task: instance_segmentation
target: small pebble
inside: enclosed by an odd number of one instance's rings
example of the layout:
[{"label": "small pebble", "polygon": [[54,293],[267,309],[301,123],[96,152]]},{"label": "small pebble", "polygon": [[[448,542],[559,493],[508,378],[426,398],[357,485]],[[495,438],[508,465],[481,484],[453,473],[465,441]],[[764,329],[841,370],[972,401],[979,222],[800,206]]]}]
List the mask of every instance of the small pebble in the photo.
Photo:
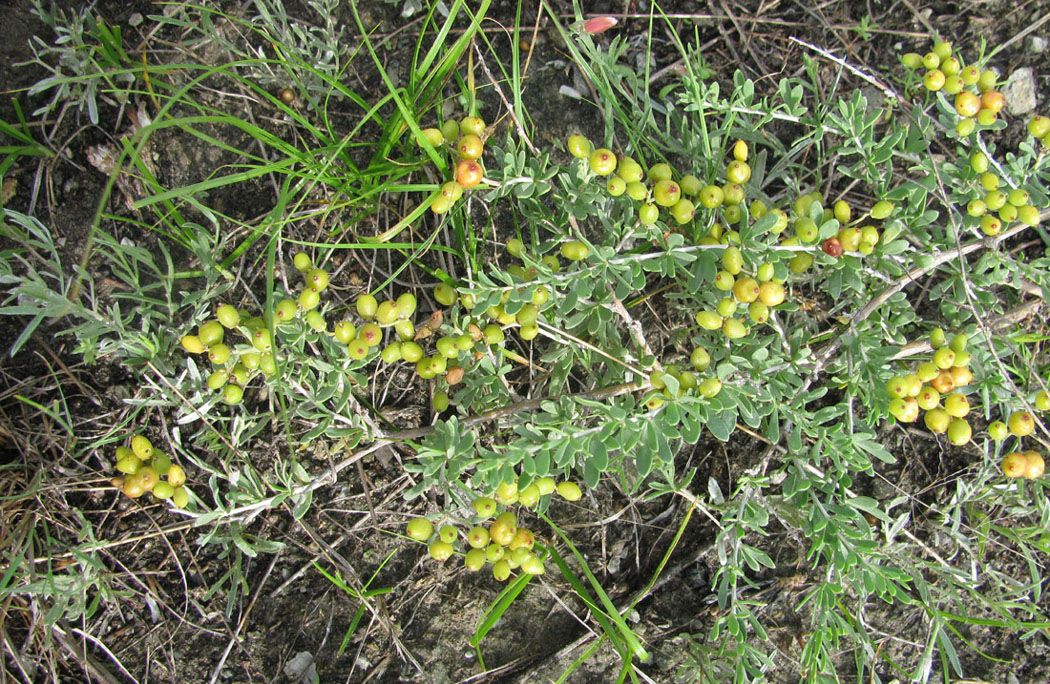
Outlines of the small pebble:
[{"label": "small pebble", "polygon": [[1013,72],[1001,89],[1006,101],[1006,107],[1009,113],[1016,116],[1027,114],[1035,109],[1037,103],[1036,99],[1035,82],[1033,71],[1030,67],[1022,67]]}]

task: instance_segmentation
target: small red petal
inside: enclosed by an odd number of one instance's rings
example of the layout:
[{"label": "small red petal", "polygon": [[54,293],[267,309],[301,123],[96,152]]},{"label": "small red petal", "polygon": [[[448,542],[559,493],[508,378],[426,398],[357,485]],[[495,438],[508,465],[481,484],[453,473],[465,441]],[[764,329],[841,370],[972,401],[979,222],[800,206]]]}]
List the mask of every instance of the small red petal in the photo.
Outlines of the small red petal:
[{"label": "small red petal", "polygon": [[591,34],[596,34],[601,33],[617,25],[618,21],[616,18],[608,16],[601,16],[589,19],[584,22],[583,27],[584,32]]}]

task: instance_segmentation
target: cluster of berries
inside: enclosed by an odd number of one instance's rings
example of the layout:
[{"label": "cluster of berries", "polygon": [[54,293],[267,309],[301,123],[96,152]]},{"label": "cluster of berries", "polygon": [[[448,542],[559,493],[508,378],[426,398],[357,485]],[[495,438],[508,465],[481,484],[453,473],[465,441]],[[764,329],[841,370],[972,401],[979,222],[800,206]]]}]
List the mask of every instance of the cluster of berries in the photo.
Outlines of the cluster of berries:
[{"label": "cluster of berries", "polygon": [[[316,309],[320,303],[320,293],[328,287],[327,271],[313,267],[310,257],[304,253],[297,253],[292,260],[305,279],[297,299],[285,298],[277,303],[271,316],[259,317],[228,304],[217,307],[216,318],[202,324],[195,335],[187,335],[182,338],[182,348],[191,353],[206,353],[215,368],[205,382],[212,391],[222,389],[225,402],[236,404],[242,400],[244,388],[258,371],[268,378],[276,373],[276,361],[273,354],[273,340],[267,326],[271,319],[276,328],[295,324],[301,316],[311,331],[332,337],[352,360],[365,360],[384,342],[384,329],[392,327],[396,339],[389,341],[378,355],[387,365],[403,361],[414,364],[418,376],[428,379],[443,375],[450,386],[462,381],[464,369],[455,363],[461,351],[471,351],[482,340],[491,345],[501,344],[505,338],[501,326],[493,323],[482,328],[471,323],[466,330],[435,337],[433,352],[428,356],[421,342],[440,329],[442,317],[438,311],[424,325],[416,326],[412,319],[417,307],[416,297],[411,293],[403,293],[395,299],[380,302],[373,294],[365,293],[357,297],[354,308],[361,320],[342,319],[329,329],[324,315]],[[442,282],[434,288],[434,298],[441,305],[450,306],[458,301],[467,309],[474,308],[472,295],[459,296],[451,285]],[[247,339],[244,344],[229,345],[224,340],[226,330],[237,330]],[[543,289],[535,297],[542,303],[546,301],[547,290]],[[435,408],[441,411],[448,406],[439,407],[442,394],[435,395]]]},{"label": "cluster of berries", "polygon": [[435,149],[447,144],[454,146],[457,157],[457,161],[454,171],[454,179],[446,182],[440,187],[440,192],[432,201],[430,207],[434,214],[443,214],[449,210],[453,204],[461,198],[464,190],[476,187],[484,178],[484,170],[481,160],[484,150],[483,136],[486,128],[485,122],[477,116],[467,116],[458,122],[451,120],[447,121],[439,128],[428,128],[421,131],[428,141]]},{"label": "cluster of berries", "polygon": [[682,226],[691,223],[699,207],[710,211],[721,210],[721,218],[730,225],[739,223],[743,216],[742,204],[745,199],[744,184],[751,178],[751,167],[747,164],[748,147],[745,141],[737,141],[733,148],[734,159],[728,163],[725,172],[727,182],[722,185],[705,184],[692,174],[682,175],[675,181],[675,172],[669,164],[658,162],[645,171],[640,163],[628,156],[618,158],[611,150],[604,148],[593,149],[590,141],[580,133],[568,137],[567,148],[574,157],[587,160],[590,171],[599,176],[610,176],[605,187],[611,196],[626,195],[639,203],[638,218],[641,225],[650,226],[659,220],[661,209],[665,209],[676,224]]},{"label": "cluster of berries", "polygon": [[[965,207],[968,215],[978,220],[981,231],[987,236],[995,236],[1015,220],[1033,227],[1040,223],[1040,211],[1031,203],[1029,193],[1022,188],[1009,189],[1005,192],[1000,189],[1000,178],[991,170],[988,156],[984,152],[978,151],[970,156],[970,165],[973,171],[979,175],[979,184],[984,193],[981,197],[971,200]],[[1046,123],[1050,126],[1050,120]]]},{"label": "cluster of berries", "polygon": [[[277,302],[271,314],[261,317],[227,304],[217,306],[215,318],[200,325],[196,335],[184,335],[180,341],[185,351],[195,354],[206,353],[214,369],[205,382],[212,391],[222,390],[224,400],[230,404],[240,404],[246,386],[258,372],[269,378],[277,372],[276,360],[272,352],[273,340],[269,326],[291,325],[302,313],[308,326],[319,333],[327,329],[324,317],[317,309],[321,301],[321,293],[328,287],[329,277],[327,271],[314,267],[309,256],[304,253],[297,253],[292,262],[303,277],[303,284],[296,298],[284,298]],[[226,330],[237,331],[246,339],[245,344],[231,346],[224,339]],[[355,358],[363,358],[367,351],[357,356],[354,349],[350,349],[350,355]]]},{"label": "cluster of berries", "polygon": [[[851,226],[852,209],[845,200],[837,200],[833,206],[829,218],[825,210],[825,219],[835,218],[841,227],[836,235],[828,238],[822,243],[822,250],[830,256],[837,258],[846,253],[856,252],[865,256],[872,254],[880,239],[880,234],[877,228],[871,225],[859,226]],[[868,215],[874,214],[885,218],[892,212],[894,205],[887,201],[885,205],[876,205]]]},{"label": "cluster of berries", "polygon": [[724,337],[731,340],[742,338],[750,332],[749,326],[736,316],[742,306],[746,306],[748,318],[755,324],[763,324],[768,321],[771,309],[785,301],[786,293],[783,280],[775,277],[775,266],[770,262],[763,263],[755,269],[753,275],[743,275],[744,261],[743,252],[733,244],[725,247],[721,258],[722,269],[715,274],[714,287],[723,294],[714,311],[705,309],[695,314],[695,320],[700,327],[710,331],[720,330]]},{"label": "cluster of berries", "polygon": [[[998,75],[990,69],[982,70],[976,65],[965,66],[959,57],[953,53],[952,45],[944,40],[935,44],[932,50],[924,55],[909,53],[902,56],[902,62],[912,70],[926,69],[922,84],[929,91],[941,91],[948,95],[954,95],[954,109],[960,118],[956,125],[956,132],[962,138],[968,137],[975,129],[977,125],[988,126],[996,121],[1006,102],[1004,94],[996,89]],[[1028,124],[1028,132],[1050,149],[1050,119],[1037,114]]]},{"label": "cluster of berries", "polygon": [[[719,211],[717,215],[709,215],[704,223],[709,225],[705,234],[697,236],[699,245],[740,244],[740,233],[730,227],[743,222],[746,194],[745,184],[751,179],[751,169],[748,163],[749,149],[746,141],[738,140],[732,148],[732,157],[725,169],[726,182],[721,185],[704,183],[691,174],[674,179],[675,171],[666,163],[655,164],[646,172],[636,160],[626,156],[618,158],[607,148],[593,149],[589,140],[581,134],[573,134],[567,140],[568,151],[575,157],[587,160],[590,171],[600,176],[610,176],[605,190],[612,196],[626,195],[640,204],[638,211],[639,223],[652,226],[660,217],[660,208],[667,209],[671,219],[680,226],[692,222],[698,210]],[[794,234],[784,237],[783,246],[798,246],[816,243],[822,226],[832,219],[837,219],[841,227],[837,234],[826,239],[822,246],[827,254],[837,258],[847,251],[870,255],[880,240],[879,230],[874,226],[851,226],[851,208],[843,199],[836,202],[833,208],[814,213],[813,206],[823,206],[824,199],[818,191],[799,196],[794,205],[795,215],[793,221],[782,208],[769,209],[763,201],[756,199],[747,207],[750,218],[757,220],[772,212],[778,217],[770,231],[778,235],[791,226]],[[795,274],[805,273],[813,265],[813,254],[800,250],[788,263],[788,268]],[[872,219],[880,221],[890,216],[896,207],[890,201],[879,201],[868,214]]]},{"label": "cluster of berries", "polygon": [[[543,309],[548,308],[551,301],[551,290],[546,286],[541,285],[534,290],[529,300],[511,305],[513,313],[507,309],[510,301],[510,289],[504,292],[499,303],[488,308],[485,315],[505,326],[517,324],[519,337],[524,341],[530,341],[540,333],[538,323],[544,319]],[[562,244],[560,251],[563,256],[572,261],[580,261],[586,258],[590,250],[584,243],[577,241],[570,241]],[[531,280],[539,273],[535,266],[526,267],[519,264],[513,264],[507,267],[508,273],[523,281]],[[506,243],[506,250],[509,256],[516,258],[527,258],[527,252],[524,243],[515,237]],[[553,272],[561,270],[561,262],[555,254],[548,254],[539,261]]]},{"label": "cluster of berries", "polygon": [[[441,329],[444,316],[441,310],[434,311],[425,323],[417,327],[410,319],[416,310],[416,297],[410,293],[403,293],[394,300],[378,301],[373,295],[366,293],[358,297],[355,304],[356,312],[364,322],[358,330],[350,320],[343,320],[335,326],[334,336],[352,349],[356,340],[370,347],[377,346],[383,341],[383,329],[392,327],[397,338],[387,343],[379,354],[384,363],[393,364],[402,361],[415,365],[416,375],[427,380],[442,376],[450,387],[462,381],[465,371],[458,361],[461,352],[471,352],[481,340],[490,345],[500,345],[505,338],[502,328],[494,323],[483,328],[471,323],[462,331],[446,328],[446,334],[435,336]],[[465,309],[473,309],[473,298],[468,293],[460,297],[451,285],[440,282],[433,291],[434,298],[441,306],[451,306],[458,301]],[[440,413],[448,407],[447,394],[440,392],[434,395],[434,409]],[[433,352],[427,355],[424,346],[428,338],[433,338]]]},{"label": "cluster of berries", "polygon": [[[519,490],[517,482],[502,483],[491,497],[477,497],[472,502],[475,523],[466,534],[466,547],[463,552],[465,568],[473,572],[478,571],[487,563],[492,565],[493,576],[499,581],[506,581],[514,570],[519,568],[528,575],[539,575],[545,572],[542,553],[537,553],[535,547],[535,533],[519,524],[517,515],[507,508],[516,504],[528,508],[536,507],[542,498],[556,492],[567,501],[577,501],[583,496],[579,485],[570,481],[557,482],[551,477],[542,477]],[[406,527],[406,534],[414,540],[428,544],[429,555],[436,561],[445,562],[456,553],[455,543],[461,534],[454,524],[445,524],[436,530],[432,521],[421,516],[410,520]],[[487,527],[482,523],[493,518]]]},{"label": "cluster of berries", "polygon": [[934,92],[940,91],[954,97],[954,107],[960,118],[955,130],[960,137],[966,137],[974,131],[977,124],[988,126],[995,122],[1005,103],[1004,95],[996,89],[997,74],[989,68],[983,71],[976,65],[965,65],[959,57],[953,53],[952,44],[946,41],[935,43],[932,50],[924,55],[909,52],[901,57],[905,67],[915,70],[926,69],[922,82],[927,90]]},{"label": "cluster of berries", "polygon": [[[955,130],[960,138],[965,138],[975,131],[977,125],[989,126],[996,121],[1005,104],[1004,94],[996,89],[997,76],[991,69],[982,70],[976,65],[965,66],[947,41],[940,41],[925,55],[910,53],[903,55],[902,60],[907,67],[914,69],[926,68],[923,84],[929,91],[941,91],[954,97],[954,108],[959,117]],[[967,203],[966,212],[977,221],[981,231],[987,236],[995,236],[1015,220],[1030,226],[1037,226],[1040,220],[1040,211],[1030,203],[1029,193],[1022,188],[1000,190],[1001,179],[990,168],[988,155],[981,151],[975,151],[970,158],[970,165],[979,178],[978,196]],[[1046,148],[1050,148],[1050,118],[1037,114],[1027,124],[1027,131]]]},{"label": "cluster of berries", "polygon": [[[815,191],[798,196],[794,203],[794,218],[790,218],[781,209],[773,209],[780,217],[771,230],[775,233],[780,233],[790,226],[793,230],[781,242],[782,246],[801,246],[815,244],[819,238],[822,227],[830,221],[837,221],[840,228],[836,234],[824,240],[821,246],[822,251],[830,256],[837,258],[846,253],[856,253],[863,256],[871,255],[882,238],[877,227],[871,225],[857,226],[850,225],[852,218],[852,209],[845,200],[837,200],[831,208],[824,208],[824,198],[820,192]],[[814,262],[813,254],[801,250],[788,261],[788,269],[798,276],[810,269]],[[866,216],[877,221],[885,220],[895,211],[895,204],[886,200],[881,200],[873,205]],[[863,218],[855,222],[863,222]]]},{"label": "cluster of berries", "polygon": [[1001,465],[1004,475],[1010,478],[1014,479],[1023,477],[1027,479],[1039,479],[1045,474],[1045,462],[1043,456],[1034,450],[1027,450],[1023,452],[1012,452],[1003,458]]},{"label": "cluster of berries", "polygon": [[[1002,459],[1001,466],[1006,477],[1034,479],[1042,477],[1045,471],[1044,456],[1033,450],[1011,452]],[[991,423],[988,428],[989,436],[996,441],[1001,441],[1012,435],[1019,439],[1032,435],[1035,429],[1035,419],[1028,411],[1018,410],[1011,413],[1005,422],[998,420]],[[1043,412],[1050,410],[1050,395],[1045,391],[1040,391],[1034,401],[1035,408]]]},{"label": "cluster of berries", "polygon": [[[713,398],[721,392],[723,384],[719,378],[711,376],[699,379],[693,371],[682,371],[673,365],[668,365],[661,371],[657,370],[650,373],[649,381],[654,392],[647,397],[644,403],[651,410],[659,409],[668,399],[675,399],[690,391],[694,391],[706,398]],[[704,347],[697,347],[690,358],[693,368],[698,372],[703,372],[710,367],[711,357]],[[673,378],[673,383],[668,381]]]},{"label": "cluster of berries", "polygon": [[176,508],[183,509],[189,504],[189,492],[185,486],[186,475],[182,467],[172,463],[169,457],[163,452],[154,448],[149,439],[142,435],[133,435],[129,446],[121,446],[116,449],[115,457],[116,469],[124,475],[113,479],[111,483],[130,498],[138,498],[149,491],[156,499],[170,500]]},{"label": "cluster of berries", "polygon": [[932,332],[930,342],[935,351],[931,360],[919,363],[913,372],[896,376],[887,382],[886,389],[892,399],[888,410],[898,421],[909,423],[918,420],[920,409],[925,411],[924,422],[927,428],[935,434],[946,434],[951,443],[958,446],[968,443],[972,436],[972,428],[965,419],[971,409],[968,396],[954,390],[969,385],[974,377],[969,369],[970,353],[966,350],[968,339],[965,334],[956,334],[949,343],[943,330],[938,328]]}]

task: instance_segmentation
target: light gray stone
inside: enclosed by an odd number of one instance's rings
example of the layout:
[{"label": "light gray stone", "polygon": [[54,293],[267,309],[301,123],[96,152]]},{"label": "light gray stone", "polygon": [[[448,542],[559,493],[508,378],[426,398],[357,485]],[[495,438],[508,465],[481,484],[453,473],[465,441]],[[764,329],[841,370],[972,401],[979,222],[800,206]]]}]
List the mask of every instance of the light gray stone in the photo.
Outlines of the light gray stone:
[{"label": "light gray stone", "polygon": [[1007,112],[1013,115],[1023,115],[1035,109],[1037,102],[1036,98],[1035,81],[1033,71],[1029,66],[1015,70],[1001,89],[1005,97]]}]

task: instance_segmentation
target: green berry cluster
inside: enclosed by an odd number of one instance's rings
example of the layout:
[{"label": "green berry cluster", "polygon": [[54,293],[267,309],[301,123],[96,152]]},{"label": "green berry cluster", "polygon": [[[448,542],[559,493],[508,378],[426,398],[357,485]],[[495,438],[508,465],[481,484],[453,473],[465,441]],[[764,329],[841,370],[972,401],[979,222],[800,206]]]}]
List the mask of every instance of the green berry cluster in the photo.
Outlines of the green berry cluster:
[{"label": "green berry cluster", "polygon": [[954,96],[954,108],[959,117],[956,127],[957,134],[964,139],[975,130],[977,124],[988,127],[995,122],[1005,103],[1004,95],[996,89],[997,74],[989,69],[982,70],[976,65],[965,65],[960,55],[954,53],[951,43],[939,40],[925,56],[910,52],[902,56],[903,65],[913,70],[926,69],[921,82],[927,91],[942,92],[949,96]]},{"label": "green berry cluster", "polygon": [[[649,380],[654,392],[647,396],[644,402],[647,408],[654,410],[659,408],[669,399],[675,399],[682,396],[687,392],[694,391],[706,398],[713,398],[721,392],[723,384],[719,378],[712,376],[701,378],[692,371],[682,371],[673,365],[668,365],[662,370],[657,370],[650,373]],[[702,372],[708,369],[711,363],[711,357],[704,347],[697,347],[690,358],[693,368],[698,372]],[[668,378],[672,378],[676,381],[677,389],[673,391],[668,382]]]},{"label": "green berry cluster", "polygon": [[130,446],[121,446],[116,449],[115,456],[116,469],[124,474],[112,480],[112,484],[130,498],[138,498],[148,492],[160,500],[170,500],[176,508],[183,509],[189,504],[189,490],[185,487],[186,475],[182,467],[172,463],[170,457],[160,450],[155,448],[147,437],[135,434],[130,441]]},{"label": "green berry cluster", "polygon": [[[201,323],[196,335],[186,335],[180,340],[185,351],[196,354],[206,353],[214,368],[206,381],[208,388],[214,391],[222,390],[224,402],[237,405],[242,401],[244,389],[256,374],[272,377],[277,371],[270,325],[276,327],[293,324],[301,314],[307,326],[319,333],[327,328],[324,317],[317,309],[321,302],[321,293],[328,287],[329,277],[327,271],[313,266],[311,258],[306,253],[297,253],[292,261],[303,278],[303,284],[295,298],[289,297],[279,300],[272,311],[262,316],[254,316],[248,311],[226,304],[217,307],[214,319]],[[227,330],[239,333],[244,339],[245,344],[233,344],[224,336]]]},{"label": "green berry cluster", "polygon": [[485,122],[481,118],[474,116],[468,116],[457,122],[448,119],[440,128],[429,128],[421,131],[428,141],[435,149],[447,144],[454,148],[457,159],[453,178],[442,185],[439,193],[431,202],[430,209],[436,214],[444,214],[461,198],[464,190],[476,187],[484,178],[484,170],[481,159],[484,149]]},{"label": "green berry cluster", "polygon": [[[977,125],[989,126],[996,121],[1006,102],[1004,94],[996,89],[997,79],[995,72],[989,69],[982,70],[976,65],[965,66],[959,55],[954,54],[950,43],[942,41],[935,44],[932,50],[924,55],[909,53],[902,56],[902,62],[909,68],[916,70],[926,68],[922,83],[928,91],[941,91],[954,97],[953,106],[959,118],[956,124],[956,132],[960,138],[965,138],[975,131]],[[1037,114],[1028,122],[1027,131],[1046,148],[1050,148],[1050,118]]]},{"label": "green berry cluster", "polygon": [[676,225],[683,226],[692,222],[698,210],[719,211],[721,219],[730,225],[739,223],[743,216],[742,204],[746,198],[744,184],[751,178],[751,167],[747,164],[748,148],[744,141],[737,141],[733,149],[734,158],[725,169],[726,182],[721,185],[704,183],[693,174],[679,175],[668,163],[658,163],[645,170],[639,162],[628,156],[618,157],[608,148],[593,149],[589,140],[581,134],[574,134],[568,137],[567,148],[574,157],[586,160],[592,173],[599,176],[608,176],[606,191],[613,196],[625,195],[638,203],[638,217],[641,224],[647,226],[654,225],[660,217],[661,211],[665,209]]},{"label": "green berry cluster", "polygon": [[[841,226],[837,233],[824,241],[821,246],[822,252],[837,259],[845,253],[854,253],[864,256],[872,254],[882,238],[880,231],[874,225],[850,225],[863,223],[864,217],[853,222],[851,206],[844,200],[837,200],[830,209],[824,209],[824,198],[821,193],[814,191],[798,196],[793,205],[794,217],[790,218],[783,210],[773,209],[782,218],[773,226],[772,233],[785,233],[781,245],[787,247],[794,247],[815,244],[819,237],[821,227],[833,219]],[[788,263],[788,269],[798,276],[810,269],[815,260],[811,253],[800,250]],[[882,200],[873,205],[866,216],[878,222],[888,218],[896,208],[893,202]],[[792,229],[789,234],[784,232],[788,227]]]},{"label": "green berry cluster", "polygon": [[[491,496],[475,497],[471,503],[474,514],[471,527],[466,533],[463,551],[464,566],[474,573],[487,563],[492,565],[493,576],[500,581],[506,581],[516,568],[529,575],[544,574],[543,554],[535,548],[535,533],[520,524],[517,514],[509,508],[515,505],[530,509],[540,504],[542,498],[556,492],[567,501],[578,501],[582,496],[582,491],[576,483],[569,481],[556,482],[552,477],[542,477],[519,489],[518,481],[502,483]],[[460,538],[460,529],[449,521],[436,529],[433,521],[423,517],[415,517],[406,525],[406,534],[414,540],[428,544],[429,555],[436,561],[444,562],[456,554],[455,542]],[[484,523],[491,519],[486,528]]]},{"label": "green berry cluster", "polygon": [[783,280],[775,276],[775,265],[768,261],[754,268],[752,273],[744,273],[745,261],[743,252],[736,245],[727,245],[723,252],[721,262],[722,268],[715,276],[713,284],[719,298],[714,310],[704,309],[695,314],[696,323],[705,330],[720,331],[725,338],[730,340],[739,339],[748,335],[751,329],[744,319],[743,313],[751,323],[757,325],[767,323],[773,308],[785,302],[786,292]]},{"label": "green berry cluster", "polygon": [[972,428],[965,419],[971,410],[968,396],[955,390],[969,385],[974,378],[968,367],[971,357],[967,349],[968,337],[964,334],[956,334],[949,343],[943,330],[937,327],[931,334],[930,341],[934,351],[931,359],[919,363],[912,373],[898,374],[887,382],[886,389],[891,398],[889,412],[898,420],[905,423],[918,421],[920,409],[925,411],[924,422],[927,428],[935,434],[946,434],[951,443],[958,446],[968,443],[972,436]]},{"label": "green berry cluster", "polygon": [[[838,221],[841,227],[837,234],[826,239],[822,244],[822,250],[830,256],[838,258],[844,253],[856,252],[864,256],[872,254],[880,240],[880,231],[873,225],[851,226],[852,210],[849,204],[844,200],[839,200],[832,206],[830,217],[825,210],[824,220],[829,220],[833,218]],[[893,205],[887,201],[889,212],[892,212]],[[880,215],[887,207],[880,207],[881,211],[875,211]]]},{"label": "green berry cluster", "polygon": [[[510,298],[511,291],[507,290],[502,293],[500,302],[488,308],[485,315],[505,326],[518,325],[517,333],[522,341],[531,341],[539,335],[539,323],[545,320],[544,310],[552,306],[550,289],[544,285],[539,285],[533,292],[530,300],[525,302],[513,314],[507,311],[506,306]],[[589,247],[581,241],[569,241],[561,244],[560,252],[563,257],[571,261],[581,261],[589,255]],[[508,273],[522,281],[527,281],[536,277],[539,271],[535,265],[527,267],[521,264],[513,264],[507,267]],[[527,258],[527,253],[524,243],[515,237],[506,243],[506,251],[512,258]],[[555,273],[563,268],[560,260],[556,254],[549,254],[540,259],[541,264]]]},{"label": "green berry cluster", "polygon": [[[639,203],[639,223],[652,226],[659,219],[661,208],[668,211],[670,220],[679,226],[691,223],[700,211],[707,211],[702,222],[708,226],[696,242],[701,245],[740,245],[740,233],[731,227],[743,222],[747,183],[751,178],[751,169],[748,164],[749,148],[745,141],[739,139],[732,147],[732,158],[724,169],[725,184],[705,184],[692,174],[680,176],[666,163],[655,164],[646,172],[638,162],[625,156],[618,159],[606,148],[593,150],[590,141],[579,133],[569,137],[567,147],[573,156],[586,160],[591,171],[598,176],[610,176],[605,190],[612,196],[626,195]],[[769,209],[761,199],[753,200],[747,208],[748,216],[757,221],[772,212],[777,218],[770,231],[777,235],[792,227],[792,234],[783,236],[782,246],[795,247],[816,244],[822,225],[833,219],[837,219],[841,227],[837,234],[824,241],[823,250],[834,258],[847,252],[870,255],[880,241],[880,233],[877,227],[857,221],[851,223],[851,208],[845,200],[838,200],[833,207],[814,216],[813,205],[823,205],[824,199],[820,193],[812,192],[800,196],[795,202],[793,220],[782,208]],[[800,250],[788,263],[789,270],[796,274],[806,273],[814,262],[813,254]],[[888,218],[895,208],[892,202],[879,201],[867,215],[878,221]]]},{"label": "green berry cluster", "polygon": [[[456,363],[461,352],[470,352],[483,338],[491,344],[502,342],[502,330],[495,326],[493,330],[482,330],[476,326],[460,331],[449,330],[446,335],[434,336],[441,330],[444,317],[440,310],[434,312],[426,323],[416,327],[410,319],[416,309],[416,297],[410,293],[403,293],[395,300],[388,300],[380,303],[369,293],[358,297],[355,309],[366,322],[360,331],[373,334],[377,344],[382,341],[382,329],[392,327],[397,339],[391,341],[382,349],[380,356],[384,363],[391,364],[403,361],[414,365],[415,372],[423,379],[432,379],[443,375],[450,386],[457,384],[462,380],[464,369]],[[472,308],[472,298],[468,295],[459,296],[451,285],[442,282],[434,288],[434,298],[441,306],[449,306],[459,301],[464,308]],[[440,393],[434,396],[435,410],[442,411],[447,407],[447,394],[443,404]],[[426,340],[433,338],[434,343],[429,355],[424,347]],[[346,335],[352,337],[352,330],[347,330]],[[348,328],[354,327],[347,321]]]},{"label": "green berry cluster", "polygon": [[1000,190],[1000,177],[991,169],[989,157],[983,151],[976,151],[970,157],[970,167],[977,176],[974,185],[980,197],[970,200],[965,207],[968,215],[978,222],[981,232],[988,236],[995,236],[1015,221],[1034,227],[1040,223],[1040,211],[1031,203],[1029,193],[1022,188]]},{"label": "green berry cluster", "polygon": [[[1044,459],[1038,452],[1031,450],[1010,452],[1002,461],[1001,466],[1005,475],[1011,478],[1024,477],[1028,479],[1036,479],[1043,476],[1045,468]],[[1023,410],[1015,410],[1009,414],[1005,422],[1001,420],[994,421],[988,425],[989,436],[996,441],[1002,441],[1012,436],[1020,440],[1032,434],[1035,430],[1035,420],[1032,414]],[[1040,390],[1033,401],[1034,408],[1041,412],[1050,411],[1050,395],[1044,390]]]},{"label": "green berry cluster", "polygon": [[[929,91],[941,91],[954,98],[954,110],[958,116],[955,133],[964,140],[976,130],[977,125],[990,126],[996,121],[1005,104],[1005,96],[995,88],[997,77],[994,71],[987,69],[982,71],[975,65],[965,66],[958,55],[954,54],[950,43],[941,40],[927,54],[907,53],[902,58],[903,64],[912,69],[926,68],[923,84]],[[973,151],[970,156],[970,167],[976,175],[971,198],[965,205],[965,211],[984,235],[995,236],[1015,221],[1034,227],[1040,223],[1040,212],[1030,201],[1029,193],[1022,188],[1000,190],[1001,180],[992,167],[988,155],[983,151]],[[1036,114],[1027,125],[1028,133],[1046,148],[1050,150],[1050,118]]]}]

